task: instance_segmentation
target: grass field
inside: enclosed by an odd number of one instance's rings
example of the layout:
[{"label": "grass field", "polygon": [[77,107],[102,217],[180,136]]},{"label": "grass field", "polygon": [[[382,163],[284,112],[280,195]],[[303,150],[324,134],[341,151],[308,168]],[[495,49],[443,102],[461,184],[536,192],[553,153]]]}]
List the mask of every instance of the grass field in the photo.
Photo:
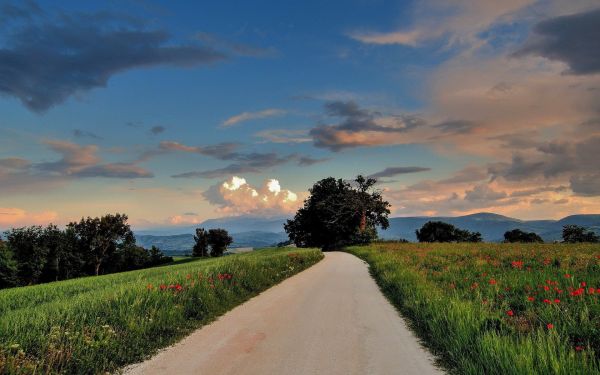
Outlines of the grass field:
[{"label": "grass field", "polygon": [[323,256],[319,250],[283,249],[270,249],[215,259],[189,261],[183,260],[178,264],[124,273],[78,279],[0,291],[0,373],[16,374],[43,373],[99,373],[114,371],[124,365],[140,361],[157,350],[175,342],[187,334],[262,291],[319,261]]},{"label": "grass field", "polygon": [[416,332],[454,373],[469,374],[600,374],[600,245],[526,244],[402,244],[380,243],[362,247],[351,247],[347,251],[367,261],[377,282],[394,305],[405,315]]}]

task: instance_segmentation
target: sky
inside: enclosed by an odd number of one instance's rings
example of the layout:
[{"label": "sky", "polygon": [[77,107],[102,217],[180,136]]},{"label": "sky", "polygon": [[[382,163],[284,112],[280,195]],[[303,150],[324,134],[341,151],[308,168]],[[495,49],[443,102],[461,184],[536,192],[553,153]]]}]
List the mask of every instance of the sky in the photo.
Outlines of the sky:
[{"label": "sky", "polygon": [[134,229],[196,224],[210,218],[243,215],[274,216],[291,215],[301,205],[313,183],[328,176],[350,179],[359,174],[378,178],[377,186],[392,205],[392,216],[460,215],[484,211],[525,219],[555,219],[575,213],[600,213],[600,2],[585,0],[560,1],[508,0],[387,1],[381,0],[311,1],[249,1],[187,2],[134,0],[126,1],[0,1],[0,228],[49,223],[64,224],[80,218],[118,212],[127,214]]}]

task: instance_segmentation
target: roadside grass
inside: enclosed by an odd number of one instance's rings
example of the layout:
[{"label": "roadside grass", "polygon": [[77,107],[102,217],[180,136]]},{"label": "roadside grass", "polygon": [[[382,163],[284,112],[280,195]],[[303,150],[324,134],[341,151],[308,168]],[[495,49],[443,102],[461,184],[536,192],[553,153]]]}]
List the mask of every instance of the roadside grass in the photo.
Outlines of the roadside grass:
[{"label": "roadside grass", "polygon": [[384,293],[408,320],[411,326],[433,352],[439,355],[442,363],[453,373],[470,374],[600,374],[600,245],[584,244],[420,244],[377,243],[369,246],[351,247],[345,250],[369,262],[371,273]]},{"label": "roadside grass", "polygon": [[318,262],[323,256],[319,249],[266,249],[243,254],[213,259],[186,261],[177,264],[103,276],[83,278],[0,291],[0,374],[62,373],[83,374],[113,372],[125,365],[141,361],[160,349],[177,341],[191,332],[266,289]]}]

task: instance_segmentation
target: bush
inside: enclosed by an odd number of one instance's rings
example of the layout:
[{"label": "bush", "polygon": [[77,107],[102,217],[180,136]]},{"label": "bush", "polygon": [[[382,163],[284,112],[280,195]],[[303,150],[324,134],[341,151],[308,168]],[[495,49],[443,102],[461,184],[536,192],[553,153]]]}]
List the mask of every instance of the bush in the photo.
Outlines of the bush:
[{"label": "bush", "polygon": [[451,224],[439,221],[430,221],[425,223],[420,230],[416,230],[416,235],[419,242],[481,242],[482,238],[480,232],[472,232],[460,229]]},{"label": "bush", "polygon": [[567,225],[563,227],[562,237],[564,242],[569,243],[587,242],[594,243],[600,242],[600,237],[593,232],[583,227],[576,225]]},{"label": "bush", "polygon": [[543,243],[543,239],[537,234],[533,232],[525,232],[519,229],[513,229],[513,230],[505,232],[504,237],[504,242],[509,243]]},{"label": "bush", "polygon": [[232,238],[225,229],[210,229],[208,232],[207,241],[211,248],[210,256],[217,257],[222,256],[227,247],[233,242]]}]

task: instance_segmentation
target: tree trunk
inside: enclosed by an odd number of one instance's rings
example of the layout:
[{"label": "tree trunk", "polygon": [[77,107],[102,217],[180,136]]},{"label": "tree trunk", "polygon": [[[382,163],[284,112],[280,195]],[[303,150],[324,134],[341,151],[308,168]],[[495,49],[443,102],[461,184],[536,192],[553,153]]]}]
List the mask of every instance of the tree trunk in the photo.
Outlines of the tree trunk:
[{"label": "tree trunk", "polygon": [[101,264],[101,262],[97,262],[95,266],[95,275],[97,276],[99,275],[99,271]]},{"label": "tree trunk", "polygon": [[366,210],[362,210],[361,219],[359,228],[361,233],[366,229],[367,220],[366,219]]}]

